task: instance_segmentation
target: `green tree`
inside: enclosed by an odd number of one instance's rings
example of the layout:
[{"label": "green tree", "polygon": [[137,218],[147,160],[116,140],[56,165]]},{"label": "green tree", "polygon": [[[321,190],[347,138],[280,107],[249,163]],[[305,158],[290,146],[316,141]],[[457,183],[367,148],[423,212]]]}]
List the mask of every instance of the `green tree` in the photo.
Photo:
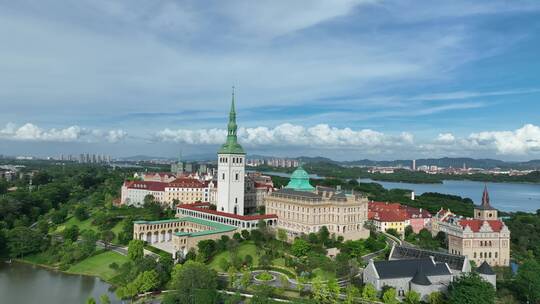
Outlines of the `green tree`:
[{"label": "green tree", "polygon": [[95,252],[96,248],[96,243],[98,239],[98,238],[95,232],[91,230],[84,230],[81,234],[81,241],[79,244],[81,251],[84,256],[89,256],[93,254]]},{"label": "green tree", "polygon": [[330,233],[327,227],[326,226],[322,226],[319,230],[318,233],[318,237],[321,243],[327,246],[329,245],[330,235]]},{"label": "green tree", "polygon": [[311,249],[311,245],[306,241],[302,239],[298,238],[296,239],[295,239],[291,247],[291,253],[296,256],[299,257],[307,255],[307,254]]},{"label": "green tree", "polygon": [[414,233],[413,229],[411,225],[409,225],[405,227],[404,234],[406,239],[408,239],[409,236],[414,234]]},{"label": "green tree", "polygon": [[462,276],[450,284],[448,296],[451,304],[492,304],[495,300],[495,289],[490,283],[484,280],[476,273],[470,273],[470,274]]},{"label": "green tree", "polygon": [[100,304],[111,304],[111,302],[109,296],[106,294],[102,294],[100,297]]},{"label": "green tree", "polygon": [[248,302],[251,304],[272,304],[273,302],[271,299],[272,295],[274,294],[275,290],[272,286],[266,285],[255,285],[254,287],[253,285],[254,293],[252,299]]},{"label": "green tree", "polygon": [[245,229],[241,231],[242,238],[245,240],[249,240],[250,238],[250,232],[247,230]]},{"label": "green tree", "polygon": [[346,291],[346,297],[344,303],[347,304],[353,304],[357,303],[356,299],[361,297],[361,294],[359,289],[354,286],[354,285],[351,284],[347,286]]},{"label": "green tree", "polygon": [[253,263],[253,257],[251,255],[247,254],[244,258],[244,263],[247,267],[251,267]]},{"label": "green tree", "polygon": [[251,282],[251,273],[249,270],[245,269],[242,272],[242,274],[240,280],[240,285],[243,290],[246,290]]},{"label": "green tree", "polygon": [[383,303],[388,304],[398,304],[399,302],[396,297],[397,296],[396,291],[394,288],[389,288],[383,293],[382,298]]},{"label": "green tree", "polygon": [[524,262],[518,269],[517,275],[515,281],[516,288],[523,297],[526,300],[530,303],[540,303],[540,265],[536,260],[530,259]]},{"label": "green tree", "polygon": [[411,290],[405,293],[404,301],[403,302],[407,304],[419,304],[420,302],[420,294],[412,290]]},{"label": "green tree", "polygon": [[216,244],[214,240],[203,240],[198,242],[197,247],[198,245],[198,250],[199,256],[202,256],[202,259],[205,261],[209,260],[214,254],[216,250]]},{"label": "green tree", "polygon": [[237,271],[236,268],[231,265],[228,269],[227,271],[229,287],[232,287],[236,279],[236,275]]},{"label": "green tree", "polygon": [[136,280],[137,285],[138,289],[139,292],[142,293],[154,290],[158,287],[159,287],[160,282],[158,274],[156,270],[149,270],[151,271],[146,271],[140,274]]},{"label": "green tree", "polygon": [[87,299],[86,304],[97,304],[95,299],[92,297],[91,297]]},{"label": "green tree", "polygon": [[279,228],[277,231],[277,236],[278,240],[281,240],[279,241],[285,242],[287,239],[287,231],[285,229]]},{"label": "green tree", "polygon": [[44,244],[44,240],[43,236],[38,231],[31,229],[27,227],[17,227],[12,229],[7,232],[7,246],[12,257],[19,257],[39,251]]},{"label": "green tree", "polygon": [[441,292],[432,292],[428,297],[428,303],[431,304],[444,304],[444,294]]},{"label": "green tree", "polygon": [[181,303],[186,303],[191,304],[200,303],[202,302],[196,302],[196,297],[195,295],[197,290],[205,290],[212,291],[217,288],[217,273],[201,263],[192,261],[187,261],[183,266],[176,271],[173,272],[173,276],[171,278],[171,287],[176,290],[175,294],[181,301]]},{"label": "green tree", "polygon": [[101,232],[101,239],[104,243],[107,249],[111,242],[114,240],[115,236],[114,232],[110,230],[105,230]]},{"label": "green tree", "polygon": [[312,283],[312,292],[314,300],[318,303],[325,304],[333,304],[338,302],[339,294],[340,289],[336,279],[329,280],[326,284],[322,282],[320,278],[316,277]]},{"label": "green tree", "polygon": [[74,213],[75,218],[79,220],[79,221],[83,221],[87,219],[88,219],[89,216],[87,211],[85,207],[81,205],[79,205],[75,208]]},{"label": "green tree", "polygon": [[135,261],[142,259],[144,255],[144,242],[140,240],[133,240],[129,242],[128,249],[128,256],[130,260]]},{"label": "green tree", "polygon": [[377,300],[377,291],[373,285],[369,283],[368,283],[363,287],[361,297],[365,300],[373,300],[371,301]]},{"label": "green tree", "polygon": [[77,225],[73,225],[64,229],[64,230],[62,233],[63,238],[67,240],[70,240],[74,242],[77,241],[79,234],[79,228]]}]

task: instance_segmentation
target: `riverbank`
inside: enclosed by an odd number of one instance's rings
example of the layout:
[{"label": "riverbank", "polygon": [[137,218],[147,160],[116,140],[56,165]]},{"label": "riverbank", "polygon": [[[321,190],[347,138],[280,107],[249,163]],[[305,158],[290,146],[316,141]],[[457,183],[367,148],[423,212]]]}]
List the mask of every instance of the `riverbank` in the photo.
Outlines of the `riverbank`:
[{"label": "riverbank", "polygon": [[21,259],[15,259],[14,261],[41,267],[50,270],[72,275],[80,275],[96,277],[111,285],[116,286],[113,279],[117,275],[116,270],[109,267],[110,264],[115,263],[120,265],[128,261],[127,257],[116,252],[112,251],[103,251],[78,262],[71,266],[66,270],[62,270],[57,266],[46,263],[46,258],[43,253],[40,253],[28,256]]}]

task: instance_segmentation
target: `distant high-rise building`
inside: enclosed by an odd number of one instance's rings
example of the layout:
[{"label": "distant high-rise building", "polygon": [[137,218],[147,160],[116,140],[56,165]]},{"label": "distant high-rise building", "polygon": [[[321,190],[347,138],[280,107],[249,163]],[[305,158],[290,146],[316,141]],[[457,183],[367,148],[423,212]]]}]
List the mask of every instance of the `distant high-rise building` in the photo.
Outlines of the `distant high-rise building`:
[{"label": "distant high-rise building", "polygon": [[414,158],[412,161],[412,170],[415,171],[416,171],[416,161]]}]

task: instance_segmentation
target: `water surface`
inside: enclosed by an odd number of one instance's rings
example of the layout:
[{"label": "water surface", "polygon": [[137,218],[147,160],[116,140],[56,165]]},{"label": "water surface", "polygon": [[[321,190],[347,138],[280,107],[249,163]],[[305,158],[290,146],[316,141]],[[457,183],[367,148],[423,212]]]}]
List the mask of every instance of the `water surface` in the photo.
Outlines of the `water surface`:
[{"label": "water surface", "polygon": [[0,303],[4,304],[29,304],[33,303],[46,304],[68,304],[85,303],[90,296],[94,297],[99,304],[99,297],[103,294],[108,294],[111,302],[117,304],[121,303],[109,289],[110,285],[95,277],[65,274],[60,272],[45,269],[40,267],[27,264],[14,262],[10,264],[0,261]]},{"label": "water surface", "polygon": [[478,205],[481,201],[484,186],[487,185],[490,196],[490,202],[497,209],[505,211],[517,211],[536,212],[540,207],[540,184],[514,183],[504,183],[482,182],[462,180],[446,180],[441,184],[419,184],[394,182],[374,181],[370,179],[360,179],[359,182],[373,182],[378,183],[387,189],[393,189],[397,188],[414,190],[417,195],[427,192],[435,192],[456,195],[470,198]]}]

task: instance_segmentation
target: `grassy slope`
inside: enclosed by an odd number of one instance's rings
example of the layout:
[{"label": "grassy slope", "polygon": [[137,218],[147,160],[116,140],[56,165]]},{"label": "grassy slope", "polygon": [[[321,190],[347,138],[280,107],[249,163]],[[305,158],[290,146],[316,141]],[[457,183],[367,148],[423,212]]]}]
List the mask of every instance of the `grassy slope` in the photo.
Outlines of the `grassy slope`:
[{"label": "grassy slope", "polygon": [[[62,224],[57,226],[55,233],[59,233],[61,232],[68,227],[76,225],[79,227],[79,231],[87,230],[88,229],[92,230],[96,232],[99,232],[99,230],[96,226],[92,225],[92,219],[90,218],[83,221],[78,220],[76,217],[72,216],[67,221]],[[118,235],[122,230],[121,222],[119,222],[111,229],[115,234],[115,238],[112,243],[117,243],[117,237]]]},{"label": "grassy slope", "polygon": [[115,252],[111,251],[108,251],[95,255],[80,262],[70,267],[66,272],[72,273],[90,275],[94,276],[98,276],[103,279],[107,281],[111,280],[116,274],[116,271],[110,268],[109,265],[114,262],[120,265],[128,261],[127,257]]},{"label": "grassy slope", "polygon": [[[249,254],[253,257],[253,261],[254,265],[258,265],[259,257],[256,250],[256,246],[251,242],[243,242],[238,248],[238,252],[241,259],[244,259],[245,256]],[[220,253],[213,258],[209,265],[213,269],[217,271],[222,271],[219,266],[219,261],[224,258],[230,261],[230,255],[228,251]]]}]

